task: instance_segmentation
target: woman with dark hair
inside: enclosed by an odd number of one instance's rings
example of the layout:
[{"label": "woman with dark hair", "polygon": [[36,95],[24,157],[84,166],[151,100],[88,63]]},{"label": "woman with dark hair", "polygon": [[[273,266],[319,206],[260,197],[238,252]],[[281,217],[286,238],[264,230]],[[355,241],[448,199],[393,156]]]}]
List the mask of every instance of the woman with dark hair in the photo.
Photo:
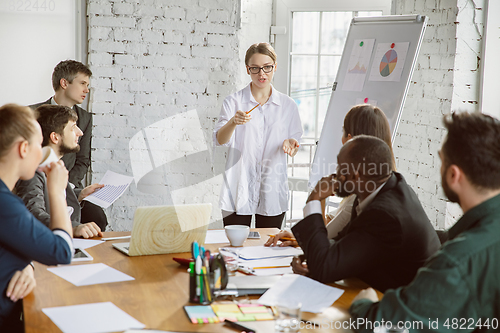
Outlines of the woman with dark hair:
[{"label": "woman with dark hair", "polygon": [[255,215],[256,227],[281,227],[285,213],[288,208],[288,194],[286,155],[294,156],[297,152],[302,134],[302,128],[297,106],[291,98],[277,91],[271,84],[277,65],[277,58],[273,48],[267,42],[251,45],[246,53],[245,62],[247,71],[252,81],[243,89],[229,96],[224,100],[218,123],[214,130],[214,144],[230,147],[227,159],[224,181],[221,191],[220,204],[225,225],[250,225],[252,216]]}]

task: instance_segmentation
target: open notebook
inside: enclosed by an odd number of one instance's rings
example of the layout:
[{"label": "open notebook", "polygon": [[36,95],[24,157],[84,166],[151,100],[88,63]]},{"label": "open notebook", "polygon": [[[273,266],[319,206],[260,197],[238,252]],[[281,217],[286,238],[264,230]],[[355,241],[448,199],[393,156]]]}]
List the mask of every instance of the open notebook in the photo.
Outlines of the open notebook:
[{"label": "open notebook", "polygon": [[130,256],[150,255],[157,254],[191,252],[191,242],[196,241],[200,244],[204,244],[210,218],[212,208],[212,204],[187,204],[185,205],[138,207],[135,212],[132,233],[130,242],[124,243],[116,243],[112,244],[117,250],[121,251]]}]

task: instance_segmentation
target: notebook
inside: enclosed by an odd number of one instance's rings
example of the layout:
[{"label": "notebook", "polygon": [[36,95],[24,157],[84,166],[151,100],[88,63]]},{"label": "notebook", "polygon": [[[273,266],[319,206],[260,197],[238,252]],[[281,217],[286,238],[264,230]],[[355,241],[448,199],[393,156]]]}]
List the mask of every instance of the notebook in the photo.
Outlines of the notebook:
[{"label": "notebook", "polygon": [[133,226],[130,242],[124,243],[112,243],[113,247],[122,252],[130,256],[151,255],[158,254],[191,252],[191,242],[196,241],[200,244],[204,245],[212,208],[212,204],[185,204],[187,205],[137,207],[134,217]]}]

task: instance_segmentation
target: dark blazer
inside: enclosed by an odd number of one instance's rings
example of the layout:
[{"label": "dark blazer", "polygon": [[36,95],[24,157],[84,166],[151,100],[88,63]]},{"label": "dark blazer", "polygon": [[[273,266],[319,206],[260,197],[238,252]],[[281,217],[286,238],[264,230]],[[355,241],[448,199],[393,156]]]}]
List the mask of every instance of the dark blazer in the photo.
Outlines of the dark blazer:
[{"label": "dark blazer", "polygon": [[335,239],[332,245],[327,237],[327,233],[321,214],[312,214],[295,225],[292,229],[293,233],[304,252],[310,273],[310,277],[324,283],[329,283],[351,277],[356,277],[382,292],[389,288],[395,288],[409,283],[426,260],[440,248],[440,242],[434,229],[430,223],[414,191],[409,187],[401,174],[394,172],[372,202],[357,217],[354,206],[351,220]]},{"label": "dark blazer", "polygon": [[[62,158],[69,173],[69,182],[73,184],[78,188],[83,188],[82,181],[90,165],[91,159],[91,148],[92,126],[92,115],[85,110],[75,105],[73,108],[76,112],[78,116],[77,126],[82,130],[83,134],[79,141],[80,149],[79,153],[73,153],[65,154]],[[47,101],[29,106],[33,109],[33,110],[42,105],[51,103],[50,97]]]}]

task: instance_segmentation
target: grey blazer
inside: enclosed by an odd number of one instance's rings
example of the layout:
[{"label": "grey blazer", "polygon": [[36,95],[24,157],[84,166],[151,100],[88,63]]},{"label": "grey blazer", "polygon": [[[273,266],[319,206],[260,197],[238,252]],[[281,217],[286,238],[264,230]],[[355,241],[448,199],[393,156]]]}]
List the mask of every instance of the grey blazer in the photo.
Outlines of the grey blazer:
[{"label": "grey blazer", "polygon": [[[77,126],[82,130],[83,134],[79,141],[80,149],[79,153],[73,153],[65,154],[62,159],[69,172],[69,182],[73,184],[79,189],[83,189],[82,181],[91,163],[91,146],[92,128],[93,122],[91,114],[85,110],[75,105],[73,108],[76,112],[78,116]],[[30,105],[30,107],[34,110],[38,107],[45,104],[51,104],[51,100],[50,98],[46,101],[41,103]]]},{"label": "grey blazer", "polygon": [[[29,180],[21,180],[17,182],[14,192],[21,198],[30,212],[40,221],[48,227],[50,224],[50,206],[46,178],[45,174],[37,170],[34,177]],[[73,212],[70,217],[73,228],[81,224],[81,208],[77,198],[77,193],[79,194],[80,190],[74,191],[69,183],[68,184],[66,190],[66,199],[68,207],[73,207]]]}]

